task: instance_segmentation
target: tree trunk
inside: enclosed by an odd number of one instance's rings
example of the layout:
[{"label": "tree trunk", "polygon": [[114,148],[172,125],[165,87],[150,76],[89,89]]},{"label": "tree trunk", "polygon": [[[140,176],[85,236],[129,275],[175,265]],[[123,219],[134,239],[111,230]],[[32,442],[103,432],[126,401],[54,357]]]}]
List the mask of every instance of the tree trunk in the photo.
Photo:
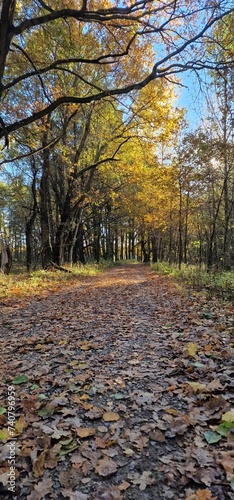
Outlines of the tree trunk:
[{"label": "tree trunk", "polygon": [[155,263],[158,261],[158,248],[157,239],[155,234],[153,234],[151,238],[152,250],[152,262]]},{"label": "tree trunk", "polygon": [[[47,268],[52,258],[52,253],[50,237],[49,212],[50,189],[49,182],[50,165],[49,162],[49,149],[45,148],[42,153],[43,157],[43,168],[41,180],[40,185],[40,208],[41,230],[41,249],[42,265],[43,269]],[[45,146],[47,142],[47,133],[45,133],[43,142],[43,146]]]},{"label": "tree trunk", "polygon": [[25,231],[26,239],[26,264],[28,273],[31,269],[32,265],[32,232],[34,227],[34,223],[36,219],[37,213],[37,207],[38,207],[36,191],[36,182],[37,170],[35,167],[35,163],[33,158],[33,179],[31,189],[32,189],[33,201],[32,212],[30,218],[27,220],[26,225]]}]

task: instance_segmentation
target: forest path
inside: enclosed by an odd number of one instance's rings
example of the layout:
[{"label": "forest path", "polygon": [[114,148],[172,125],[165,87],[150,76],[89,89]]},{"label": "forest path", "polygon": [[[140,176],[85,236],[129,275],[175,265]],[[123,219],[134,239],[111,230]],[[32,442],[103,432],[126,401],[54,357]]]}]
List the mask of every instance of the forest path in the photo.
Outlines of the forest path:
[{"label": "forest path", "polygon": [[[220,424],[223,413],[230,410],[231,364],[232,359],[230,306],[223,310],[215,300],[209,303],[202,297],[184,292],[167,277],[157,276],[147,266],[138,264],[112,268],[95,277],[78,279],[76,284],[40,299],[33,300],[25,305],[3,306],[0,322],[2,334],[2,379],[5,383],[0,392],[6,408],[7,386],[14,386],[16,390],[16,499],[132,500],[139,499],[146,500],[183,499],[196,500],[217,498],[221,500],[234,498],[230,485],[230,464],[233,456],[230,452],[231,432],[217,444],[208,444],[204,437],[204,431],[210,432],[209,422]],[[1,452],[0,481],[4,498],[8,498],[7,457],[8,450],[6,441]],[[2,426],[7,428],[5,415],[0,416]],[[22,381],[17,375],[26,376]]]}]

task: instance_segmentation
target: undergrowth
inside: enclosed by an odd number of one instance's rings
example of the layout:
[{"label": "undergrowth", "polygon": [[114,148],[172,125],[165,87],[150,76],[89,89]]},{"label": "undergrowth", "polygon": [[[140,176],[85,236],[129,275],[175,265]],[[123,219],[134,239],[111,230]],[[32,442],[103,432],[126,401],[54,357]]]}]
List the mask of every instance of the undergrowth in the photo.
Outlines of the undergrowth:
[{"label": "undergrowth", "polygon": [[39,270],[27,273],[24,268],[19,268],[10,274],[6,275],[0,273],[0,300],[12,299],[13,298],[17,299],[29,296],[40,296],[47,295],[47,293],[55,291],[67,285],[76,284],[79,277],[86,276],[95,276],[111,265],[108,261],[103,261],[99,264],[91,263],[84,265],[71,267],[67,266],[67,269],[72,272],[66,272],[54,269],[43,270]]},{"label": "undergrowth", "polygon": [[209,273],[204,269],[200,269],[196,266],[192,265],[182,265],[180,271],[176,265],[170,265],[164,262],[159,262],[151,266],[157,273],[170,276],[178,281],[195,290],[200,291],[206,291],[208,297],[217,296],[224,300],[234,300],[234,272],[225,271],[227,272],[218,271]]}]

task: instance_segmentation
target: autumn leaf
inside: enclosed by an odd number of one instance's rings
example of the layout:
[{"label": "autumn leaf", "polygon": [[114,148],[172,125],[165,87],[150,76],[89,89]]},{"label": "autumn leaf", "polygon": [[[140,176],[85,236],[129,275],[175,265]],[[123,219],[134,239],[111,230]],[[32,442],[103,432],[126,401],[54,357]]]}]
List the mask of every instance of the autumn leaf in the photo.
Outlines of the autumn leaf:
[{"label": "autumn leaf", "polygon": [[81,401],[89,400],[90,398],[90,396],[89,395],[84,393],[84,394],[81,395],[80,398]]},{"label": "autumn leaf", "polygon": [[86,417],[91,420],[95,420],[101,418],[104,412],[105,411],[101,408],[97,407],[94,407],[87,412],[85,414]]},{"label": "autumn leaf", "polygon": [[227,412],[222,415],[222,420],[228,422],[234,423],[234,408],[232,409],[231,410]]},{"label": "autumn leaf", "polygon": [[104,477],[111,475],[117,471],[117,466],[115,462],[110,458],[106,457],[108,458],[101,459],[98,463],[97,467],[95,469],[95,473],[99,474],[101,476],[106,476]]},{"label": "autumn leaf", "polygon": [[165,408],[165,411],[169,414],[176,416],[177,416],[179,412],[178,411],[178,410],[171,408]]},{"label": "autumn leaf", "polygon": [[41,477],[43,474],[44,470],[44,466],[46,458],[47,452],[47,447],[46,449],[42,451],[38,457],[37,456],[36,460],[33,460],[33,469],[34,477],[37,478]]},{"label": "autumn leaf", "polygon": [[110,411],[106,412],[105,412],[102,417],[104,421],[108,422],[117,421],[120,419],[120,415],[117,413]]},{"label": "autumn leaf", "polygon": [[76,450],[79,446],[77,442],[78,441],[76,441],[72,439],[70,439],[60,442],[61,447],[60,452],[60,456],[64,456],[71,453],[72,452]]},{"label": "autumn leaf", "polygon": [[218,500],[217,497],[213,497],[211,491],[207,489],[201,490],[202,489],[198,489],[195,493],[188,496],[187,496],[185,500]]},{"label": "autumn leaf", "polygon": [[15,429],[17,433],[17,434],[21,434],[24,429],[27,428],[28,424],[27,420],[26,420],[24,415],[21,415],[19,419],[16,421],[15,425]]},{"label": "autumn leaf", "polygon": [[216,460],[218,464],[221,464],[224,469],[225,469],[227,477],[228,480],[231,481],[233,480],[234,468],[234,450],[230,450],[228,451],[221,451],[218,455],[217,459]]},{"label": "autumn leaf", "polygon": [[130,487],[130,483],[126,481],[123,481],[122,483],[118,485],[119,492],[120,491],[125,491]]},{"label": "autumn leaf", "polygon": [[151,431],[149,434],[149,439],[153,441],[160,442],[165,442],[166,440],[165,436],[160,429],[156,429],[155,431]]},{"label": "autumn leaf", "polygon": [[89,343],[85,343],[81,345],[80,348],[80,349],[84,351],[88,351],[88,350],[92,349],[92,345],[88,344]]},{"label": "autumn leaf", "polygon": [[[147,486],[149,486],[155,483],[155,479],[153,478],[152,473],[151,471],[143,471],[142,475],[137,473],[133,475],[133,485],[134,484],[139,485],[140,492],[145,490]],[[131,478],[132,476],[130,475],[127,477]]]},{"label": "autumn leaf", "polygon": [[81,438],[84,438],[89,437],[95,435],[96,431],[96,429],[95,428],[81,427],[79,428],[77,428],[76,431],[77,435]]},{"label": "autumn leaf", "polygon": [[78,360],[74,360],[70,362],[69,365],[72,367],[78,364]]},{"label": "autumn leaf", "polygon": [[190,342],[189,344],[188,342],[187,351],[188,349],[188,354],[190,357],[194,357],[196,354],[197,350],[198,346],[197,348],[197,343],[195,342]]},{"label": "autumn leaf", "polygon": [[[32,493],[32,499],[41,498],[47,495],[49,495],[53,493],[53,489],[52,480],[51,478],[45,478],[34,486],[34,490]],[[29,498],[31,497],[26,497]],[[38,494],[38,498],[37,496]]]},{"label": "autumn leaf", "polygon": [[126,448],[124,451],[125,455],[132,457],[130,456],[134,455],[134,450],[133,450],[130,448]]},{"label": "autumn leaf", "polygon": [[191,388],[194,393],[207,392],[207,388],[205,384],[198,382],[187,382],[188,386]]},{"label": "autumn leaf", "polygon": [[4,441],[10,437],[10,434],[7,428],[3,429],[5,428],[1,429],[0,430],[0,440],[3,441]]}]

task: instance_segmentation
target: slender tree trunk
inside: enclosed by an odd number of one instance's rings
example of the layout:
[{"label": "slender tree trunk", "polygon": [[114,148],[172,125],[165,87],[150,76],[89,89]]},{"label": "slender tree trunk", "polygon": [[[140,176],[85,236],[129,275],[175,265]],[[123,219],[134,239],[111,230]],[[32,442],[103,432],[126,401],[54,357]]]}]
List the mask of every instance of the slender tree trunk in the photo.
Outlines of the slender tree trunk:
[{"label": "slender tree trunk", "polygon": [[120,241],[121,241],[120,252],[120,260],[123,260],[124,258],[124,232],[125,231],[121,230]]},{"label": "slender tree trunk", "polygon": [[179,242],[178,259],[179,269],[181,269],[181,265],[183,260],[183,238],[182,234],[183,230],[182,211],[182,187],[180,183],[180,191],[179,210]]},{"label": "slender tree trunk", "polygon": [[[50,187],[49,182],[50,171],[49,154],[49,149],[45,148],[42,153],[43,157],[43,168],[41,180],[40,185],[40,208],[41,230],[41,247],[42,267],[45,269],[51,261],[52,254],[51,245],[50,235],[49,214]],[[47,142],[47,133],[45,133],[43,141],[43,146],[45,146]]]},{"label": "slender tree trunk", "polygon": [[33,197],[33,201],[32,212],[30,217],[26,222],[25,234],[26,236],[26,264],[28,273],[31,269],[32,265],[32,232],[34,227],[34,223],[36,219],[37,215],[37,208],[38,206],[36,190],[36,183],[37,169],[35,168],[35,164],[34,162],[33,169],[33,179],[31,188]]},{"label": "slender tree trunk", "polygon": [[158,261],[158,244],[155,232],[151,237],[152,251],[152,262],[155,263]]},{"label": "slender tree trunk", "polygon": [[186,204],[185,213],[184,232],[184,263],[187,264],[187,260],[188,242],[188,224],[189,208],[190,194],[188,190],[186,197]]}]

